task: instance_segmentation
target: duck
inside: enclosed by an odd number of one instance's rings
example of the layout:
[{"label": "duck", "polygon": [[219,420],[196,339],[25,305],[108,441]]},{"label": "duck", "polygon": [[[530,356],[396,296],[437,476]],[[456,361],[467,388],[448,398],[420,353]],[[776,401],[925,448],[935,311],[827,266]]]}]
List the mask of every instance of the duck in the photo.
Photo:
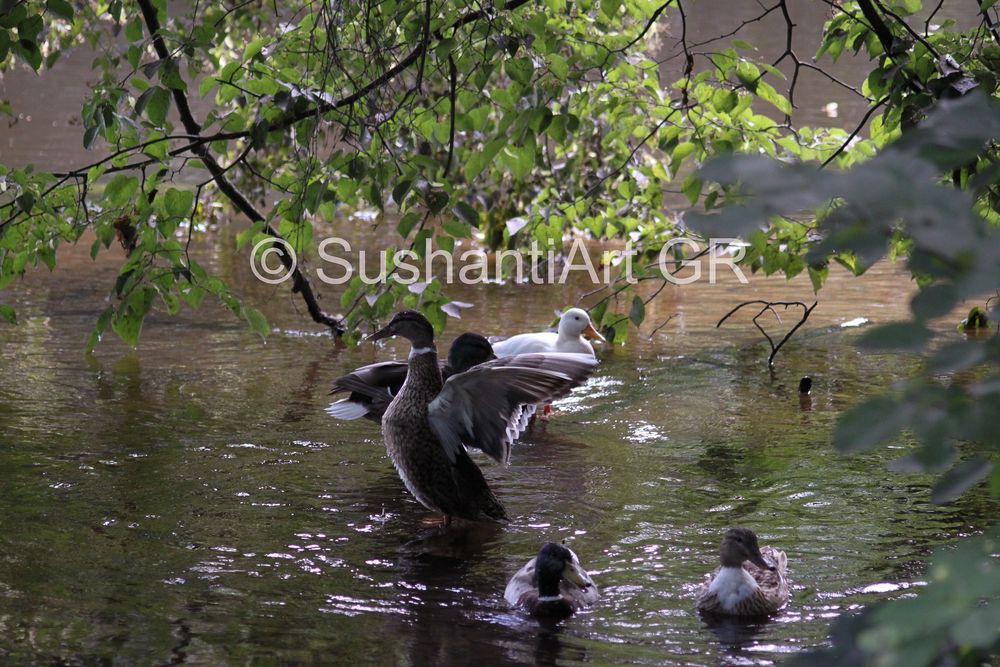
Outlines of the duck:
[{"label": "duck", "polygon": [[[386,409],[403,384],[407,374],[407,362],[388,361],[363,366],[333,381],[331,395],[349,392],[349,396],[331,403],[325,411],[333,417],[345,420],[364,418],[380,424]],[[441,365],[442,380],[446,380],[452,375],[464,372],[477,365],[497,358],[487,338],[477,333],[467,332],[457,336],[450,346],[447,361]]]},{"label": "duck", "polygon": [[549,331],[519,334],[493,343],[493,349],[498,358],[517,354],[554,352],[587,354],[594,357],[594,347],[584,336],[606,343],[605,338],[595,329],[588,313],[580,308],[570,308],[561,314],[556,332]]},{"label": "duck", "polygon": [[512,606],[537,616],[565,618],[579,610],[593,605],[600,597],[598,588],[589,575],[581,566],[577,554],[564,545],[550,542],[543,545],[539,552],[511,578],[505,589],[504,598]]},{"label": "duck", "polygon": [[764,617],[779,610],[788,602],[790,591],[787,576],[787,558],[783,551],[770,547],[759,547],[757,535],[748,528],[729,528],[725,533],[720,548],[721,567],[706,576],[706,581],[699,590],[696,607],[699,612],[710,615],[746,617]]},{"label": "duck", "polygon": [[520,406],[552,400],[565,394],[593,371],[597,360],[584,354],[560,353],[521,354],[482,363],[443,381],[434,342],[434,328],[423,314],[413,310],[405,310],[396,314],[388,324],[368,338],[371,342],[400,335],[411,344],[406,379],[387,407],[382,419],[382,432],[388,454],[406,488],[424,507],[443,515],[443,526],[448,527],[454,518],[472,521],[507,522],[510,518],[502,503],[490,488],[466,448],[477,448],[505,466],[509,460],[513,423],[522,418]]}]

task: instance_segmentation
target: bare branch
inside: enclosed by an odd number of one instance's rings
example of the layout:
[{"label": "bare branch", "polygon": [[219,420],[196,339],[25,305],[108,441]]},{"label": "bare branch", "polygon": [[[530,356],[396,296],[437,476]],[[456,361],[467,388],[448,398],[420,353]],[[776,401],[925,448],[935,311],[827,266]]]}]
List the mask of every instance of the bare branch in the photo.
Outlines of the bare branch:
[{"label": "bare branch", "polygon": [[[758,305],[762,306],[760,310],[752,319],[753,324],[763,335],[772,349],[767,361],[769,368],[773,368],[773,360],[777,353],[792,336],[807,320],[817,305],[818,301],[807,307],[805,303],[797,301],[777,301],[751,300],[739,304],[724,315],[716,325],[717,329],[731,316],[744,307],[752,305]],[[781,306],[785,309],[794,306],[802,308],[803,312],[801,318],[785,335],[776,345],[773,340],[760,324],[758,320],[763,314],[770,311],[780,320],[777,313],[774,309],[775,306]]]}]

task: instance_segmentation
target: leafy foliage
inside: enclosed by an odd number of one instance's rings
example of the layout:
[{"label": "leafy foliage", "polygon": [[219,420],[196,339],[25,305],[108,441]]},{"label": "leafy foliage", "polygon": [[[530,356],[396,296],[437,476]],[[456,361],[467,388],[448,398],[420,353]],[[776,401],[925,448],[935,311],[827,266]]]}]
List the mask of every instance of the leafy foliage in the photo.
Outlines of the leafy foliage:
[{"label": "leafy foliage", "polygon": [[[207,203],[222,195],[252,223],[237,237],[240,248],[280,234],[298,251],[312,251],[315,224],[337,219],[343,206],[388,211],[399,235],[392,247],[423,251],[425,239],[444,249],[471,235],[491,249],[563,243],[566,231],[596,237],[633,238],[648,259],[681,230],[664,208],[665,184],[677,180],[688,199],[715,198],[689,168],[714,152],[751,150],[803,159],[834,159],[845,165],[872,153],[865,142],[838,153],[847,136],[845,130],[800,128],[793,134],[765,113],[791,114],[781,70],[754,58],[748,44],[714,49],[701,55],[710,66],[696,69],[690,52],[681,79],[662,83],[657,63],[646,54],[667,8],[678,3],[641,0],[530,3],[515,0],[491,11],[453,2],[311,3],[199,5],[171,15],[164,0],[83,4],[32,1],[13,3],[0,24],[0,64],[26,63],[36,70],[54,65],[62,49],[82,41],[95,47],[97,83],[82,110],[83,145],[106,156],[65,174],[0,167],[6,194],[0,201],[0,284],[7,285],[29,265],[54,265],[57,246],[92,230],[95,254],[124,233],[130,255],[114,291],[113,329],[134,344],[140,319],[157,304],[169,312],[213,294],[240,315],[243,307],[223,283],[204,274],[186,251],[192,229],[208,219]],[[323,314],[302,272],[293,283],[315,319],[355,336],[358,327],[402,305],[419,305],[442,327],[441,307],[451,301],[440,286],[416,295],[394,278],[391,265],[387,282],[372,286],[355,279],[342,300],[343,318]],[[645,312],[628,299],[621,312],[605,303],[602,316],[606,328],[623,336],[629,321],[641,324]],[[765,268],[793,274],[802,268],[793,247]],[[195,119],[189,107],[195,95],[215,102],[205,118]],[[109,31],[125,38],[126,48],[105,49]],[[270,207],[260,210],[252,201],[266,196]]]}]

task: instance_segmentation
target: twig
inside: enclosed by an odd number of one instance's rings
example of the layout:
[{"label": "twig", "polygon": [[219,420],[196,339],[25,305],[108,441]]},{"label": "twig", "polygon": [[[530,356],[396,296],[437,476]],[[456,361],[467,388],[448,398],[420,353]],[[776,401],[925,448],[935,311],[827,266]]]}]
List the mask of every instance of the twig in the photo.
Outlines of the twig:
[{"label": "twig", "polygon": [[677,317],[677,313],[673,313],[675,314],[670,315],[666,320],[651,331],[648,337],[648,340],[652,340],[655,334],[661,329],[665,326],[671,321]]},{"label": "twig", "polygon": [[[755,326],[763,335],[769,344],[771,352],[768,358],[768,367],[773,369],[773,360],[778,351],[807,320],[818,303],[818,301],[807,307],[804,302],[796,301],[777,301],[751,300],[739,304],[726,313],[719,321],[716,326],[718,328],[731,316],[743,307],[753,305],[762,305],[760,311],[753,317],[752,321]],[[774,308],[776,306],[782,306],[785,310],[792,306],[802,307],[803,313],[799,320],[785,335],[777,344],[758,322],[758,318],[768,311],[772,312],[780,323],[780,318]]]},{"label": "twig", "polygon": [[998,32],[997,24],[992,18],[989,13],[989,8],[985,9],[982,9],[979,0],[974,0],[980,9],[980,12],[995,42],[1000,46],[1000,32]]}]

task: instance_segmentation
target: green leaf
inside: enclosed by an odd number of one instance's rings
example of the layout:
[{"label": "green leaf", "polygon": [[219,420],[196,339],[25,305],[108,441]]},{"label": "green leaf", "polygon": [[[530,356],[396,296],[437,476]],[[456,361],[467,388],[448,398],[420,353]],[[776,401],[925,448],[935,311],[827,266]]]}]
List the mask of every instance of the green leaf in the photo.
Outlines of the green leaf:
[{"label": "green leaf", "polygon": [[[163,162],[167,160],[168,142],[169,141],[163,140],[150,143],[143,148],[143,153],[160,161]],[[150,141],[158,136],[163,136],[162,133],[154,132],[150,136]]]},{"label": "green leaf", "polygon": [[551,53],[546,56],[548,63],[549,69],[559,80],[565,80],[569,73],[569,68],[566,59],[556,53]]},{"label": "green leaf", "polygon": [[996,4],[997,0],[980,0],[980,11],[984,12],[989,9],[995,4]]},{"label": "green leaf", "polygon": [[194,193],[186,190],[181,190],[174,188],[170,188],[166,193],[164,199],[164,205],[166,213],[170,216],[181,218],[186,217],[191,214],[192,208],[194,201]]},{"label": "green leaf", "polygon": [[490,141],[483,147],[482,151],[471,154],[466,161],[465,174],[467,180],[474,180],[495,158],[498,153],[507,144],[507,137],[503,136]]},{"label": "green leaf", "polygon": [[942,316],[950,312],[958,300],[958,296],[954,286],[946,283],[936,283],[925,288],[916,294],[911,302],[911,309],[916,317],[921,320],[926,320]]},{"label": "green leaf", "polygon": [[787,98],[776,91],[773,86],[764,81],[758,81],[755,93],[762,99],[770,103],[787,116],[791,115],[793,111],[791,104]]},{"label": "green leaf", "polygon": [[140,184],[137,177],[123,174],[116,174],[105,188],[104,193],[105,202],[108,207],[115,208],[123,206],[130,200]]},{"label": "green leaf", "polygon": [[824,264],[822,265],[812,265],[808,266],[808,272],[814,293],[818,293],[827,279],[829,272],[829,264]]},{"label": "green leaf", "polygon": [[166,120],[170,105],[170,93],[162,87],[157,86],[148,89],[150,96],[145,108],[147,117],[157,127],[163,126]]},{"label": "green leaf", "polygon": [[124,304],[115,311],[111,319],[111,325],[114,332],[118,335],[128,344],[134,346],[138,344],[143,322],[153,303],[157,293],[156,289],[149,285],[145,285],[133,291],[127,298]]},{"label": "green leaf", "polygon": [[20,209],[25,213],[30,213],[35,203],[35,197],[33,193],[29,191],[25,191],[15,199],[15,202]]},{"label": "green leaf", "polygon": [[199,84],[199,96],[204,97],[216,86],[217,82],[215,78],[211,76],[205,76]]},{"label": "green leaf", "polygon": [[98,318],[94,329],[89,336],[85,349],[85,354],[91,354],[94,349],[101,338],[111,320],[114,310],[114,306],[107,306]]},{"label": "green leaf", "polygon": [[442,226],[446,232],[455,238],[467,238],[471,237],[471,228],[465,223],[458,220],[450,219],[446,219],[442,222]]},{"label": "green leaf", "polygon": [[5,320],[11,324],[16,324],[16,313],[14,309],[10,306],[4,304],[0,304],[0,318]]},{"label": "green leaf", "polygon": [[263,48],[266,43],[265,39],[261,37],[258,37],[247,44],[244,50],[243,59],[244,62],[248,61],[258,54]]},{"label": "green leaf", "polygon": [[271,332],[271,328],[264,315],[258,310],[245,304],[243,307],[243,315],[254,331],[260,335],[262,339],[266,339]]},{"label": "green leaf", "polygon": [[141,18],[137,17],[127,23],[125,29],[125,37],[131,42],[138,42],[142,40],[144,35],[143,28],[143,23]]},{"label": "green leaf", "polygon": [[532,59],[528,57],[522,57],[518,58],[513,58],[505,62],[504,67],[506,74],[513,80],[524,85],[529,84],[533,74],[534,68]]},{"label": "green leaf", "polygon": [[907,351],[914,352],[922,350],[931,338],[931,332],[922,325],[914,323],[898,322],[884,325],[868,330],[857,340],[857,345],[864,349],[874,351]]},{"label": "green leaf", "polygon": [[59,18],[67,20],[72,20],[74,13],[72,5],[66,0],[47,0],[46,5],[47,9]]},{"label": "green leaf", "polygon": [[500,160],[510,171],[514,178],[520,180],[526,178],[533,168],[535,164],[535,152],[533,147],[526,146],[506,145],[500,153]]},{"label": "green leaf", "polygon": [[415,211],[410,211],[404,214],[397,225],[397,231],[402,238],[407,238],[414,227],[421,220],[421,215]]},{"label": "green leaf", "polygon": [[177,62],[170,58],[162,63],[159,74],[161,83],[171,90],[186,91],[186,84],[181,77]]},{"label": "green leaf", "polygon": [[682,192],[688,199],[692,205],[696,204],[701,193],[703,182],[696,174],[690,174],[684,181],[681,188]]},{"label": "green leaf", "polygon": [[464,201],[459,200],[452,209],[452,210],[458,218],[459,218],[472,228],[478,228],[480,225],[480,215],[474,208]]},{"label": "green leaf", "polygon": [[397,181],[392,191],[392,197],[398,207],[400,206],[411,188],[413,181],[412,179],[402,179]]},{"label": "green leaf", "polygon": [[956,499],[986,478],[994,467],[990,461],[978,456],[971,459],[957,464],[942,476],[935,485],[931,495],[931,501],[936,504],[944,504]]},{"label": "green leaf", "polygon": [[851,452],[868,451],[895,436],[910,424],[916,412],[916,407],[910,403],[902,402],[884,396],[880,396],[863,401],[842,414],[835,429],[833,439],[835,447],[843,452]]},{"label": "green leaf", "polygon": [[629,314],[629,318],[636,327],[639,327],[645,318],[645,305],[642,298],[635,294],[632,301]]}]

